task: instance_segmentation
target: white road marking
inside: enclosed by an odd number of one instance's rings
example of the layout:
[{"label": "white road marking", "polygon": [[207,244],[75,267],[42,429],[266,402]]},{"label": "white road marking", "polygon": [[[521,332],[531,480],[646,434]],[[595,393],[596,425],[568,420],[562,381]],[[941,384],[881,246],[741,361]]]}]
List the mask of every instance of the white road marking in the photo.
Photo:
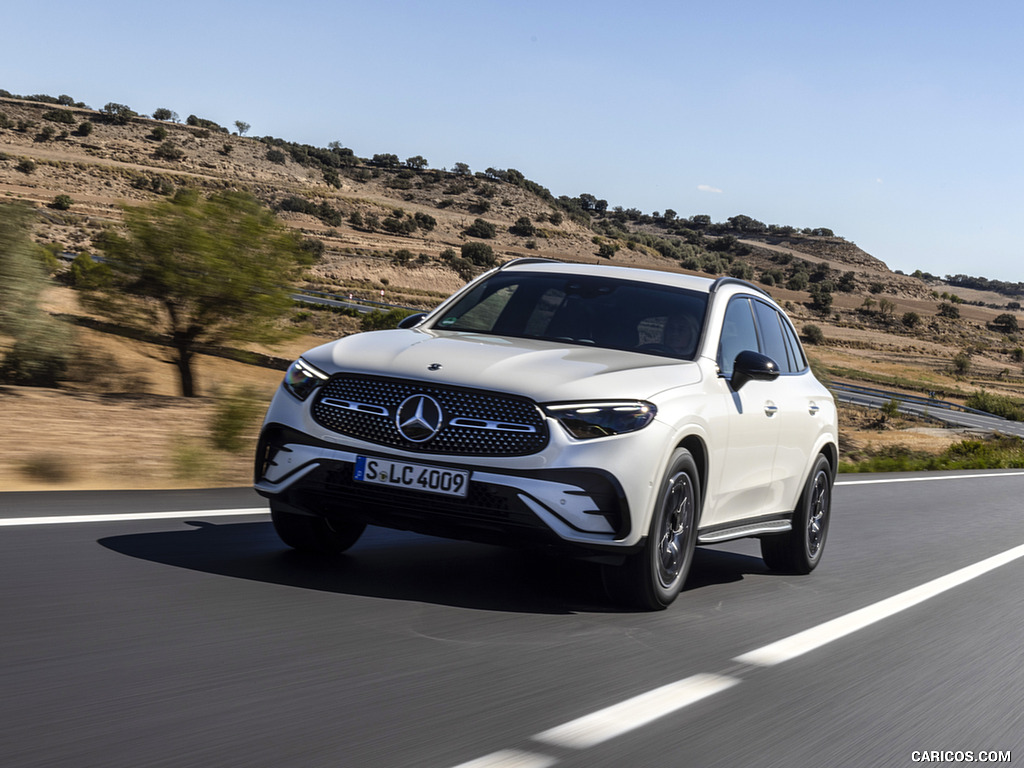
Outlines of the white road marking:
[{"label": "white road marking", "polygon": [[558,762],[555,758],[548,756],[514,750],[503,750],[469,762],[461,764],[455,768],[549,768]]},{"label": "white road marking", "polygon": [[584,749],[592,747],[633,730],[739,683],[738,679],[719,675],[700,674],[669,684],[551,729],[535,736],[536,740],[562,747]]},{"label": "white road marking", "polygon": [[866,607],[734,658],[736,662],[759,666],[771,666],[790,660],[907,609],[1024,556],[1024,544],[1011,549]]},{"label": "white road marking", "polygon": [[987,478],[1023,476],[1024,472],[1003,472],[999,473],[985,473],[958,475],[927,476],[903,478],[880,478],[868,480],[852,480],[836,481],[835,486],[845,486],[878,484],[939,481],[948,480],[961,480]]},{"label": "white road marking", "polygon": [[[535,735],[533,740],[563,748],[583,750],[625,734],[742,682],[737,676],[698,674],[661,687]],[[795,658],[914,606],[998,568],[1024,557],[1024,544],[866,607],[734,658],[733,662],[756,667],[773,666]],[[554,758],[527,752],[503,751],[461,765],[456,768],[547,768],[557,763]],[[504,762],[512,759],[535,760],[539,762]]]},{"label": "white road marking", "polygon": [[127,521],[213,517],[269,514],[269,510],[265,508],[249,508],[247,509],[174,511],[162,512],[84,515],[64,516],[51,516],[29,517],[0,519],[0,527],[7,526],[16,526],[85,523]]}]

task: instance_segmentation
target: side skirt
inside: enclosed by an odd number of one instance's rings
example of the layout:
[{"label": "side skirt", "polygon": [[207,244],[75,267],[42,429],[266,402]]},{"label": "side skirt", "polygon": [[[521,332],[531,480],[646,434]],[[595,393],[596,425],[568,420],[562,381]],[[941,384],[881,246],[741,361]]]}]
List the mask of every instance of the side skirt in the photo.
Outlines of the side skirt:
[{"label": "side skirt", "polygon": [[722,526],[701,530],[698,535],[697,544],[713,544],[735,539],[785,533],[792,530],[792,524],[790,515],[770,519],[761,519],[745,521],[738,521]]}]

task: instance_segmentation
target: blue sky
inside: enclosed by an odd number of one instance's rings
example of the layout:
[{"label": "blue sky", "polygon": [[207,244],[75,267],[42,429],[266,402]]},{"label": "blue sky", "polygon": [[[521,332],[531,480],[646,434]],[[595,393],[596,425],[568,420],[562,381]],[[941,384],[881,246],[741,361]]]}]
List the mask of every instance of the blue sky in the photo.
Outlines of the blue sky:
[{"label": "blue sky", "polygon": [[709,214],[716,222],[741,213],[771,224],[830,228],[895,268],[1024,282],[1019,229],[1024,202],[1024,4],[1004,2],[809,2],[730,0],[711,2],[487,2],[378,0],[362,3],[295,0],[289,3],[180,0],[174,3],[51,0],[43,4],[18,3],[5,10],[0,87],[17,94],[67,94],[97,109],[113,100],[148,115],[160,106],[232,126],[236,119],[251,123],[250,136],[268,135],[322,147],[335,139],[365,158],[382,152],[425,156],[432,167],[516,168],[557,195],[589,194],[649,213],[672,208],[681,216]]}]

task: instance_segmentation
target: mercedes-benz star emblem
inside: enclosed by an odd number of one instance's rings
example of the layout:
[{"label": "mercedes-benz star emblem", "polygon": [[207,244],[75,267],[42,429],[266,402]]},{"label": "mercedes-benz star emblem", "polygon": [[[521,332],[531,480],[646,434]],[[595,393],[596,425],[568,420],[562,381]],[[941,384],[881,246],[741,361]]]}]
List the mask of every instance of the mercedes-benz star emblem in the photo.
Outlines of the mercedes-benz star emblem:
[{"label": "mercedes-benz star emblem", "polygon": [[440,429],[443,420],[440,406],[434,399],[426,395],[419,394],[408,397],[400,404],[396,416],[396,425],[400,434],[411,442],[424,442],[434,437]]}]

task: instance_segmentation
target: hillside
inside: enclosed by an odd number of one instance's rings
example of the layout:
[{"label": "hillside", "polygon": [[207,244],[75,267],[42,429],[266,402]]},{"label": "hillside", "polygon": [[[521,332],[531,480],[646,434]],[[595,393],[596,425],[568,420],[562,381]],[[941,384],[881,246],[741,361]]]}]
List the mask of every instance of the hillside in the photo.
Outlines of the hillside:
[{"label": "hillside", "polygon": [[[202,119],[193,124],[107,114],[87,108],[0,98],[0,196],[33,204],[40,217],[33,238],[66,253],[95,252],[97,238],[106,228],[120,226],[122,207],[164,199],[180,188],[246,190],[275,210],[283,221],[303,234],[320,256],[306,276],[307,287],[426,309],[462,285],[474,269],[457,255],[465,242],[486,242],[499,260],[531,255],[710,275],[732,274],[760,283],[784,304],[809,341],[808,352],[828,376],[961,399],[980,389],[1017,398],[1024,396],[1022,337],[992,324],[1007,313],[1024,322],[1018,305],[1004,295],[891,272],[884,263],[828,230],[799,231],[787,226],[769,226],[743,215],[716,224],[705,216],[613,209],[587,195],[560,199],[512,169],[431,169],[423,158],[400,159],[386,154],[363,160],[344,147],[313,148],[275,139],[238,136]],[[116,391],[173,398],[174,389],[158,350],[145,352],[105,333],[79,328],[119,371],[132,369],[132,355],[157,362],[148,375]],[[358,329],[353,320],[305,312],[294,318],[306,335],[282,347],[263,351],[286,358],[325,338]],[[55,290],[52,309],[82,326],[85,312],[76,305],[72,290]],[[269,393],[278,374],[251,375],[240,370],[228,375],[231,382],[254,379]],[[494,237],[478,238],[466,232],[479,219],[494,227]],[[81,393],[97,387],[81,375],[66,388]],[[224,482],[246,482],[238,468]],[[871,439],[851,432],[848,443]],[[13,417],[5,407],[5,427]]]}]

